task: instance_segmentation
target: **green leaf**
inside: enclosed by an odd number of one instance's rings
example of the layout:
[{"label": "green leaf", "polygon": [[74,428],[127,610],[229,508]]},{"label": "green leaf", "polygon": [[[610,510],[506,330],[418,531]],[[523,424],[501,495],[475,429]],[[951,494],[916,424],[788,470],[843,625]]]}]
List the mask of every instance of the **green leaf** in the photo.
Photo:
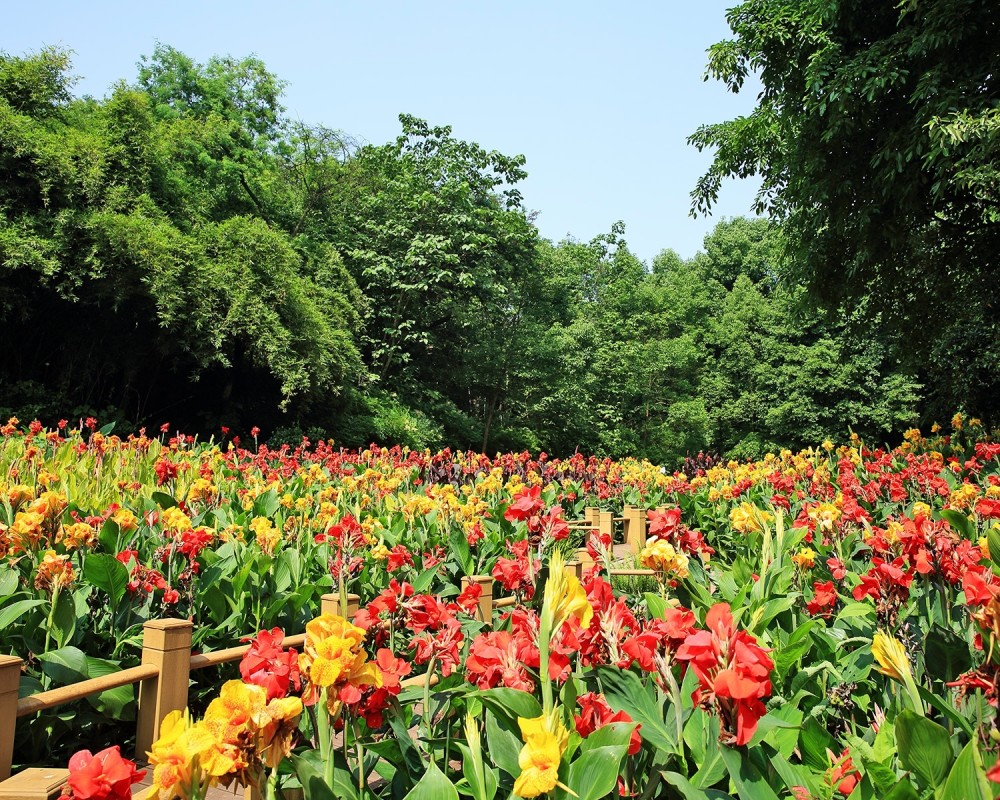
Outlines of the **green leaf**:
[{"label": "green leaf", "polygon": [[437,572],[437,566],[425,570],[418,575],[413,582],[414,593],[424,593],[431,585]]},{"label": "green leaf", "polygon": [[810,717],[803,723],[799,739],[802,761],[814,771],[824,771],[830,767],[828,751],[840,752],[836,741],[822,725],[814,717]]},{"label": "green leaf", "polygon": [[949,774],[940,800],[992,800],[993,794],[986,776],[981,756],[979,752],[976,740],[972,740],[963,749],[956,760]]},{"label": "green leaf", "polygon": [[0,630],[6,631],[11,626],[25,613],[31,609],[46,603],[46,601],[41,599],[28,599],[15,602],[0,610]]},{"label": "green leaf", "polygon": [[750,761],[747,756],[747,751],[733,749],[720,744],[722,756],[731,777],[741,800],[779,800],[767,781]]},{"label": "green leaf", "polygon": [[[593,733],[584,743],[584,749],[591,740],[596,738],[601,731],[612,728],[620,728],[620,731],[610,731],[605,738],[619,740],[625,737],[623,742],[601,746],[594,746],[582,751],[580,756],[570,764],[566,774],[565,784],[578,796],[579,800],[596,800],[611,794],[616,785],[622,761],[628,751],[628,740],[634,725],[620,723],[615,725],[609,725]],[[559,789],[555,797],[573,797],[568,793]]]},{"label": "green leaf", "polygon": [[816,620],[810,620],[794,630],[788,637],[784,644],[778,649],[774,659],[776,671],[782,676],[786,675],[788,671],[813,645],[811,634],[812,630],[817,624]]},{"label": "green leaf", "polygon": [[280,501],[276,491],[274,489],[270,489],[258,497],[254,503],[253,510],[254,516],[272,519],[280,507]]},{"label": "green leaf", "polygon": [[37,655],[42,664],[42,671],[54,682],[60,685],[66,685],[90,678],[88,667],[87,656],[76,647],[64,647]]},{"label": "green leaf", "polygon": [[117,604],[126,592],[129,579],[128,569],[112,555],[91,553],[86,556],[84,563],[84,573],[86,581],[100,589],[111,597],[113,604]]},{"label": "green leaf", "polygon": [[[88,702],[100,712],[111,716],[115,719],[126,720],[134,720],[136,707],[135,689],[133,685],[127,685],[108,690],[88,697]],[[121,670],[121,665],[116,662],[87,656],[87,670],[90,677],[94,678],[115,673]]]},{"label": "green leaf", "polygon": [[641,724],[640,736],[655,747],[675,753],[679,743],[675,741],[675,735],[665,723],[661,712],[666,703],[653,699],[636,673],[621,669],[604,667],[598,669],[599,682],[604,689],[606,699],[614,711],[626,711],[632,720]]},{"label": "green leaf", "polygon": [[468,540],[463,529],[459,527],[453,527],[450,532],[449,541],[451,548],[451,552],[457,559],[464,575],[471,576],[475,570],[475,563],[472,557]]},{"label": "green leaf", "polygon": [[314,750],[291,756],[293,768],[302,786],[305,800],[356,800],[357,792],[350,775],[342,766],[335,766],[333,786],[329,785],[326,780],[324,766],[319,759],[319,750]]},{"label": "green leaf", "polygon": [[150,497],[160,508],[165,510],[172,507],[177,507],[178,504],[174,498],[165,492],[155,491],[150,493]]},{"label": "green leaf", "polygon": [[497,717],[494,713],[487,711],[486,716],[486,734],[488,749],[488,756],[496,766],[508,774],[515,778],[520,775],[521,770],[518,761],[518,757],[523,745],[519,734],[514,732],[509,721]]},{"label": "green leaf", "polygon": [[[964,514],[954,509],[944,509],[940,511],[941,517],[947,521],[951,527],[955,529],[962,537],[975,543],[978,539],[975,525]],[[991,548],[991,557],[993,552]]]},{"label": "green leaf", "polygon": [[665,617],[667,605],[664,598],[656,594],[647,591],[644,596],[648,612],[651,618],[656,619],[661,619]]},{"label": "green leaf", "polygon": [[0,565],[0,600],[11,596],[16,592],[19,584],[19,580],[18,573],[5,565]]},{"label": "green leaf", "polygon": [[925,643],[924,654],[925,671],[933,678],[942,681],[955,681],[958,676],[972,668],[972,659],[967,642],[951,630],[940,625],[934,625],[928,633]]},{"label": "green leaf", "polygon": [[947,730],[938,724],[907,709],[901,712],[895,719],[895,730],[901,764],[903,768],[917,775],[925,787],[936,788],[945,780],[954,758],[950,737]]},{"label": "green leaf", "polygon": [[476,769],[473,755],[468,745],[459,742],[458,746],[463,755],[462,764],[463,774],[469,786],[469,791],[476,800],[493,800],[496,794],[498,786],[498,775],[497,770],[484,765],[482,779]]},{"label": "green leaf", "polygon": [[486,704],[505,713],[510,717],[512,722],[516,722],[516,718],[521,717],[528,719],[539,717],[542,713],[541,706],[535,697],[529,693],[521,690],[501,687],[473,692],[470,696],[481,698]]},{"label": "green leaf", "polygon": [[56,598],[54,611],[52,615],[52,628],[51,632],[59,647],[69,644],[75,634],[77,625],[77,609],[74,595],[68,591],[61,591]]},{"label": "green leaf", "polygon": [[908,777],[904,776],[895,785],[890,791],[885,794],[882,800],[919,800],[919,796]]},{"label": "green leaf", "polygon": [[405,797],[405,800],[458,800],[459,796],[452,781],[447,778],[432,761],[421,779]]}]

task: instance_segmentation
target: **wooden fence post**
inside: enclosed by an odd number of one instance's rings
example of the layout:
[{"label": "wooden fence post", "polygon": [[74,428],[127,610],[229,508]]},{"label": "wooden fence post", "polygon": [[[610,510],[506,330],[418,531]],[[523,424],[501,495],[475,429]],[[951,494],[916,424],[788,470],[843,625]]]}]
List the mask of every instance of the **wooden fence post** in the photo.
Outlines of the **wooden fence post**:
[{"label": "wooden fence post", "polygon": [[475,575],[463,577],[463,586],[479,585],[482,589],[479,599],[476,617],[482,621],[489,624],[492,622],[493,602],[493,586],[494,580],[492,576],[488,575]]},{"label": "wooden fence post", "polygon": [[646,519],[644,509],[632,506],[625,506],[624,515],[626,520],[625,525],[625,530],[626,542],[637,556],[644,548],[646,541]]},{"label": "wooden fence post", "polygon": [[580,566],[581,574],[584,569],[591,567],[595,562],[586,548],[586,547],[577,549],[576,561]]},{"label": "wooden fence post", "polygon": [[584,508],[584,519],[591,525],[593,529],[599,529],[599,524],[600,510],[598,507],[588,506]]},{"label": "wooden fence post", "polygon": [[22,660],[16,657],[7,655],[0,655],[0,782],[10,777],[13,754],[19,684]]},{"label": "wooden fence post", "polygon": [[145,680],[140,683],[136,747],[137,758],[144,759],[159,735],[160,722],[172,711],[187,709],[193,625],[190,620],[170,619],[148,620],[143,627],[143,640],[142,663],[159,666],[158,677]]},{"label": "wooden fence post", "polygon": [[342,616],[349,621],[352,620],[360,609],[360,596],[356,594],[350,593],[347,596],[347,605],[346,614],[341,611],[340,597],[339,593],[330,593],[322,596],[321,601],[321,613]]},{"label": "wooden fence post", "polygon": [[613,544],[614,538],[614,516],[612,512],[608,511],[598,511],[598,526],[599,532],[603,535],[607,535],[611,537]]},{"label": "wooden fence post", "polygon": [[579,560],[574,559],[565,562],[565,570],[567,574],[575,577],[578,581],[582,581],[583,566]]}]

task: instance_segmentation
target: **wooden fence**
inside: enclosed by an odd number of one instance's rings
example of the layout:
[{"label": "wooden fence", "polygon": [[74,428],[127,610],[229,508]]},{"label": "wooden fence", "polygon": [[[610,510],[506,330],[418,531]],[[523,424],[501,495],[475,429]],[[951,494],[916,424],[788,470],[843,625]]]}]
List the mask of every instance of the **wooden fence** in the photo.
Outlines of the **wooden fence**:
[{"label": "wooden fence", "polygon": [[[179,619],[158,619],[146,622],[143,627],[143,645],[140,665],[103,676],[19,698],[18,690],[23,660],[14,656],[0,655],[0,800],[48,800],[57,796],[65,782],[69,770],[31,768],[11,777],[16,719],[116,688],[138,684],[138,703],[136,753],[142,762],[158,736],[160,723],[171,711],[187,709],[190,672],[237,661],[250,649],[246,645],[200,654],[192,653],[193,623]],[[637,554],[646,543],[646,517],[643,509],[627,507],[620,518],[596,508],[586,508],[584,519],[569,521],[572,527],[590,528],[614,536],[616,524],[621,524],[624,542]],[[483,622],[491,622],[494,610],[516,605],[515,597],[493,598],[493,576],[471,576],[463,579],[466,585],[477,584],[482,590],[475,616]],[[341,614],[351,620],[358,611],[360,598],[349,593],[346,613],[342,614],[339,594],[325,594],[321,600],[321,613]],[[585,547],[565,566],[579,578],[593,562]],[[611,575],[654,575],[651,569],[612,569]],[[284,637],[283,646],[303,648],[305,633]],[[401,682],[404,687],[423,686],[427,675],[419,675]]]}]

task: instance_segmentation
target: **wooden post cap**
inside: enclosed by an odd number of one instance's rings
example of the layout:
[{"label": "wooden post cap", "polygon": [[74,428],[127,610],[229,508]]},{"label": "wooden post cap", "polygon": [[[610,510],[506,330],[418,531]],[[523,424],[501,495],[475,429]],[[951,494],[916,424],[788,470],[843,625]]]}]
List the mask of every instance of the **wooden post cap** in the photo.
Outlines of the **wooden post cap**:
[{"label": "wooden post cap", "polygon": [[5,800],[47,800],[58,797],[68,778],[69,769],[28,768],[0,783],[0,799]]}]

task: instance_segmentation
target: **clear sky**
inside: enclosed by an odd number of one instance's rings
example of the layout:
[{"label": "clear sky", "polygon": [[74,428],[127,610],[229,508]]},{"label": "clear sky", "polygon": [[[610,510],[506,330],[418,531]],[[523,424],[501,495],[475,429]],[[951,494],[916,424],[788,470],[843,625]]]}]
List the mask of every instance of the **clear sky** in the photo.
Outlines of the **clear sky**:
[{"label": "clear sky", "polygon": [[704,236],[722,216],[749,215],[756,181],[727,182],[713,219],[689,217],[689,193],[711,158],[686,144],[686,137],[700,125],[750,112],[756,100],[757,84],[733,96],[718,81],[703,82],[707,47],[728,35],[724,13],[736,0],[589,2],[390,0],[379,2],[178,2],[165,3],[35,0],[5,7],[0,48],[13,56],[50,44],[73,50],[78,93],[102,97],[117,80],[134,80],[139,55],[150,54],[157,40],[203,62],[214,54],[240,57],[256,53],[288,85],[284,101],[289,113],[305,121],[339,129],[363,141],[380,144],[396,138],[399,112],[411,113],[436,125],[451,125],[456,136],[509,155],[524,153],[529,177],[522,187],[527,207],[538,212],[537,224],[544,238],[588,240],[623,219],[630,248],[646,260],[668,246],[687,258],[700,249]]}]

